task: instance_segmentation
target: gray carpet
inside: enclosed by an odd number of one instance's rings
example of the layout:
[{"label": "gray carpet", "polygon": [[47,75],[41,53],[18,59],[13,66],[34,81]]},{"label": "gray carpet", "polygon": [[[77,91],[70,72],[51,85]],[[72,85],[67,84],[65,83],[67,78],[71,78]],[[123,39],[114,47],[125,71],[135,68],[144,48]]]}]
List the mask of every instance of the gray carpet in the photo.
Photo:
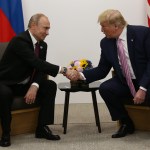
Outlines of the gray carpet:
[{"label": "gray carpet", "polygon": [[70,104],[68,119],[68,127],[67,134],[63,134],[62,122],[63,112],[63,105],[56,105],[55,114],[55,125],[50,126],[54,133],[58,134],[62,137],[60,141],[50,141],[43,139],[38,139],[34,138],[34,134],[27,134],[15,136],[12,137],[12,146],[7,148],[4,148],[0,147],[0,150],[4,149],[19,150],[75,150],[130,150],[134,149],[139,150],[149,150],[150,148],[150,132],[148,132],[136,131],[135,134],[130,135],[123,138],[115,139],[111,139],[111,134],[117,130],[117,124],[116,122],[112,122],[105,104],[101,103],[99,105],[99,112],[101,121],[102,133],[99,133],[95,124],[95,120],[94,115],[93,108],[92,104]]}]

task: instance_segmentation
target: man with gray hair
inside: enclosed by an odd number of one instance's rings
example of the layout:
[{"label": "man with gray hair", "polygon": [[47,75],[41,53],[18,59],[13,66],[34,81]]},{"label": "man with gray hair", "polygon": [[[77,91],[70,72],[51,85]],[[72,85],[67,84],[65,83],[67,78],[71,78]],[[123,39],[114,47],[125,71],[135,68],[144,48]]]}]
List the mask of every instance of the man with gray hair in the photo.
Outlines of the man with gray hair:
[{"label": "man with gray hair", "polygon": [[40,106],[40,110],[38,120],[35,136],[37,138],[44,138],[50,140],[60,140],[59,135],[53,135],[51,130],[47,126],[54,123],[54,111],[55,99],[57,88],[57,86],[55,82],[51,80],[46,80],[48,79],[44,77],[48,74],[54,77],[60,73],[64,75],[70,72],[66,67],[57,66],[46,61],[47,45],[44,40],[49,33],[50,23],[47,17],[43,14],[36,14],[31,17],[27,28],[29,29],[15,37],[10,41],[2,58],[0,62],[0,116],[2,128],[2,136],[0,142],[0,146],[6,147],[11,145],[10,139],[11,123],[11,104],[13,99],[13,95],[17,95],[24,96],[24,99],[27,104],[31,104],[35,102],[35,101],[39,101]]}]

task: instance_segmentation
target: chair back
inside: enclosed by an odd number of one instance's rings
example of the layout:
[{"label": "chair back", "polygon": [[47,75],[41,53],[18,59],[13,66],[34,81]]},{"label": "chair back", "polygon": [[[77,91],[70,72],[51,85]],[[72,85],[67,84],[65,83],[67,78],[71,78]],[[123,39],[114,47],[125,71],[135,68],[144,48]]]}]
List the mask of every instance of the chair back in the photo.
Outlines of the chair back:
[{"label": "chair back", "polygon": [[5,51],[8,44],[8,42],[4,43],[0,43],[0,60],[1,60]]}]

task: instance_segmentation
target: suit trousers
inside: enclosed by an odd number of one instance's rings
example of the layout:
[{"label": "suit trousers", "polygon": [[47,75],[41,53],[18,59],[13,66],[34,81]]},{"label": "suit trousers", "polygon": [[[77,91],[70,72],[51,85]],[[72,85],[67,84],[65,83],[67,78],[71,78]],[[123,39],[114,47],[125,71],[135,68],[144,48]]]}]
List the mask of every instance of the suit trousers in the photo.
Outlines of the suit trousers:
[{"label": "suit trousers", "polygon": [[[57,88],[57,86],[55,82],[51,80],[42,80],[39,85],[39,89],[37,95],[36,102],[39,103],[40,107],[37,126],[41,126],[53,124],[54,122],[54,116],[55,100]],[[29,84],[24,84],[26,85],[21,84],[9,85],[1,84],[0,82],[0,115],[1,123],[3,134],[10,134],[11,128],[11,107],[13,100],[13,96],[25,96],[26,93],[30,86]]]},{"label": "suit trousers", "polygon": [[123,83],[119,78],[115,76],[115,77],[112,78],[104,82],[100,85],[99,92],[101,96],[105,102],[107,106],[110,113],[111,117],[113,121],[127,119],[125,118],[129,118],[129,117],[124,105],[124,100],[127,99],[131,99],[133,98],[130,92],[130,90],[127,84]]}]

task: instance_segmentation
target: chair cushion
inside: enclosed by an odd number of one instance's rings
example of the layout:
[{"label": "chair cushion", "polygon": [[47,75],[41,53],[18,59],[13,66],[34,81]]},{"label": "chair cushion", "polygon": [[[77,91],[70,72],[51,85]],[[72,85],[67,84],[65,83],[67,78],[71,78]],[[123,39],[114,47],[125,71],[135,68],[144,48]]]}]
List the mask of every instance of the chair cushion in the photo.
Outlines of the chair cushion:
[{"label": "chair cushion", "polygon": [[13,101],[12,107],[12,111],[15,110],[25,109],[37,107],[40,105],[37,103],[29,104],[25,103],[25,101],[23,97],[19,96],[20,97],[15,97]]}]

